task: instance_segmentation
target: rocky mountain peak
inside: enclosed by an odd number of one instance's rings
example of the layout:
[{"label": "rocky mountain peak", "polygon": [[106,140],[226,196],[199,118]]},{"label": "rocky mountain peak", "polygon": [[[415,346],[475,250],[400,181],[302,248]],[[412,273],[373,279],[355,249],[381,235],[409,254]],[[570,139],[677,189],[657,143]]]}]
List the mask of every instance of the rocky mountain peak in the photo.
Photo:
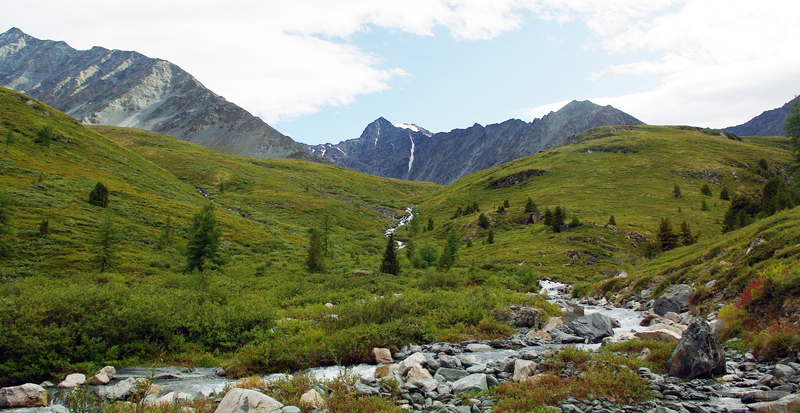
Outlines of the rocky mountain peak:
[{"label": "rocky mountain peak", "polygon": [[154,59],[132,51],[111,50],[97,46],[87,50],[77,50],[62,42],[35,39],[16,27],[0,35],[0,86],[25,93],[64,112],[85,123],[139,128],[163,133],[226,152],[255,157],[271,158],[290,157],[307,157],[304,148],[243,109],[209,90],[191,75],[176,65],[164,60]]}]

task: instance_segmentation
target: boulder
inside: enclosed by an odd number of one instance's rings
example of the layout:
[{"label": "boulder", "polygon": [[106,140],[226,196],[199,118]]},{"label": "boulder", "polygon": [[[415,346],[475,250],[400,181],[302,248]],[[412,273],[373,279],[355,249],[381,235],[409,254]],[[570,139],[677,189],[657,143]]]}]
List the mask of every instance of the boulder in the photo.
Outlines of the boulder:
[{"label": "boulder", "polygon": [[584,343],[585,339],[565,332],[559,329],[553,329],[549,333],[553,340],[557,343],[565,343],[563,344],[572,343]]},{"label": "boulder", "polygon": [[537,365],[534,361],[528,360],[517,359],[514,364],[513,381],[518,382],[527,380],[535,372]]},{"label": "boulder", "polygon": [[478,392],[488,390],[487,375],[482,373],[477,374],[472,374],[462,378],[453,383],[452,391],[453,393],[470,392]]},{"label": "boulder", "polygon": [[284,406],[282,409],[282,413],[302,413],[302,411],[299,407],[295,406]]},{"label": "boulder", "polygon": [[569,323],[574,320],[585,315],[583,307],[579,306],[571,307],[571,310],[565,311],[562,318],[564,323]]},{"label": "boulder", "polygon": [[99,387],[93,390],[97,396],[111,401],[120,400],[124,400],[130,397],[137,384],[136,380],[133,378],[128,378],[121,381],[112,386]]},{"label": "boulder", "polygon": [[428,370],[424,368],[419,364],[415,364],[407,371],[406,376],[407,381],[411,381],[412,379],[417,380],[432,378],[432,376]]},{"label": "boulder", "polygon": [[415,353],[403,360],[399,365],[400,372],[405,375],[411,367],[415,364],[424,365],[426,362],[426,358],[424,353],[420,352],[415,352]]},{"label": "boulder", "polygon": [[800,394],[794,393],[796,394],[791,394],[776,401],[756,403],[748,405],[748,408],[755,413],[785,413],[796,412],[800,407]]},{"label": "boulder", "polygon": [[648,340],[661,341],[671,343],[676,343],[680,340],[682,335],[668,329],[663,329],[659,330],[650,330],[633,333],[635,337],[641,340]]},{"label": "boulder", "polygon": [[683,284],[669,286],[664,293],[660,297],[655,300],[653,308],[654,312],[660,316],[664,316],[669,312],[679,314],[688,309],[689,303],[689,299],[693,292],[693,290],[691,286]]},{"label": "boulder", "polygon": [[772,370],[771,374],[776,378],[783,379],[794,376],[796,373],[794,369],[790,366],[785,364],[776,364]]},{"label": "boulder", "polygon": [[177,391],[179,392],[170,392],[154,400],[152,404],[157,406],[158,405],[169,405],[177,403],[179,401],[190,401],[194,398],[191,394],[183,392]]},{"label": "boulder", "polygon": [[614,335],[613,328],[614,321],[609,317],[599,313],[594,313],[587,316],[583,316],[576,319],[569,323],[569,326],[577,336],[588,339],[592,342],[598,342],[605,337]]},{"label": "boulder", "polygon": [[114,376],[116,372],[115,368],[112,366],[104,366],[99,372],[89,379],[89,384],[94,386],[101,385],[107,385]]},{"label": "boulder", "polygon": [[460,379],[469,375],[469,373],[464,370],[460,369],[454,369],[442,367],[436,371],[436,375],[440,375],[447,381],[456,381]]},{"label": "boulder", "polygon": [[614,336],[606,337],[602,340],[601,346],[616,344],[627,341],[631,340],[636,339],[635,333],[627,332],[620,332],[613,335]]},{"label": "boulder", "polygon": [[215,411],[215,413],[281,413],[283,404],[268,396],[253,390],[237,388],[234,388],[227,393]]},{"label": "boulder", "polygon": [[373,348],[372,353],[375,360],[376,364],[390,364],[394,362],[391,355],[391,350],[384,348]]},{"label": "boulder", "polygon": [[684,333],[668,362],[668,375],[685,379],[700,378],[706,378],[726,374],[726,368],[724,352],[722,346],[711,332],[708,324],[699,318],[692,322]]},{"label": "boulder", "polygon": [[493,350],[491,346],[484,344],[475,343],[471,343],[466,346],[466,351],[471,352],[484,352],[491,351]]},{"label": "boulder", "polygon": [[[316,409],[324,409],[326,405],[325,401],[319,393],[314,389],[312,389],[301,395],[299,402],[300,405],[304,405],[312,407]],[[218,411],[214,413],[219,413]]]},{"label": "boulder", "polygon": [[529,340],[550,341],[551,337],[548,332],[541,330],[530,330],[526,335],[526,336]]},{"label": "boulder", "polygon": [[670,330],[680,335],[689,327],[681,324],[674,324],[657,323],[651,324],[648,328],[648,330]]},{"label": "boulder", "polygon": [[391,377],[395,371],[399,371],[399,364],[389,364],[387,365],[383,365],[377,366],[374,375],[375,378],[378,379],[386,377]]},{"label": "boulder", "polygon": [[540,310],[534,307],[524,306],[513,311],[509,320],[513,326],[523,328],[531,328],[538,329],[540,325],[540,320],[541,314]]},{"label": "boulder", "polygon": [[564,320],[560,317],[550,317],[541,328],[542,331],[549,332],[559,327],[564,325]]},{"label": "boulder", "polygon": [[74,373],[68,375],[58,386],[59,388],[72,389],[80,385],[83,385],[86,381],[86,375],[79,373]]},{"label": "boulder", "polygon": [[745,393],[741,397],[741,402],[747,404],[757,403],[762,402],[769,402],[778,400],[790,394],[790,392],[782,391],[777,391],[773,390],[769,391],[760,390],[756,390]]},{"label": "boulder", "polygon": [[42,407],[47,406],[47,392],[41,385],[27,383],[19,386],[7,387],[0,389],[0,408],[19,408]]},{"label": "boulder", "polygon": [[354,385],[355,389],[360,395],[365,396],[375,396],[380,394],[380,390],[377,388],[364,383],[360,379]]}]

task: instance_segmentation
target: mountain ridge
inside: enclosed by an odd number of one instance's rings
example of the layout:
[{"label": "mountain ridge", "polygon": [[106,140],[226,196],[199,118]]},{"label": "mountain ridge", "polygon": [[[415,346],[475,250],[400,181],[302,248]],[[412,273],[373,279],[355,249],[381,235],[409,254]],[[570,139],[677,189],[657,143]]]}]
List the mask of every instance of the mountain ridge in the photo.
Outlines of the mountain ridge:
[{"label": "mountain ridge", "polygon": [[600,106],[588,101],[572,101],[559,110],[528,122],[517,119],[510,119],[499,123],[483,126],[477,123],[466,128],[431,134],[423,128],[418,131],[410,128],[398,127],[382,117],[369,124],[359,138],[342,141],[337,144],[303,145],[310,155],[327,160],[335,164],[379,176],[447,184],[471,173],[486,169],[566,143],[569,137],[593,127],[612,125],[641,125],[641,121],[610,106]]},{"label": "mountain ridge", "polygon": [[85,124],[96,124],[139,128],[162,133],[230,153],[262,158],[308,157],[300,145],[245,110],[208,89],[190,74],[171,62],[161,59],[150,58],[135,51],[112,50],[97,46],[87,50],[76,50],[63,41],[41,40],[26,34],[17,27],[0,34],[0,85],[26,94],[68,114]]},{"label": "mountain ridge", "polygon": [[778,108],[765,111],[746,122],[742,124],[725,128],[722,130],[742,136],[786,136],[784,128],[785,120],[789,113],[792,103],[800,98],[796,97]]}]

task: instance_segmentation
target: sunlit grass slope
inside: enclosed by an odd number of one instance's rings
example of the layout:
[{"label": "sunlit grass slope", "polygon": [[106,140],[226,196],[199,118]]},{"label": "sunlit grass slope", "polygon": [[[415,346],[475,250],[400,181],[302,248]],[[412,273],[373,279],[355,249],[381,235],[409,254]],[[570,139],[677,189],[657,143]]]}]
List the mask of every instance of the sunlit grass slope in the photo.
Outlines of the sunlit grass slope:
[{"label": "sunlit grass slope", "polygon": [[[641,255],[645,239],[652,239],[662,218],[669,218],[678,233],[683,220],[689,224],[694,234],[700,233],[700,240],[708,240],[721,234],[721,220],[730,202],[718,198],[723,185],[733,193],[755,194],[770,176],[785,176],[789,157],[787,138],[746,138],[740,141],[723,136],[717,131],[687,127],[640,126],[636,127],[603,127],[587,131],[575,138],[575,144],[552,149],[465,177],[425,198],[418,207],[423,219],[434,218],[435,231],[415,235],[406,230],[398,234],[422,244],[429,242],[442,243],[447,230],[454,227],[463,240],[472,239],[472,247],[462,248],[457,266],[488,268],[502,272],[530,271],[572,282],[598,281],[624,270],[631,271]],[[561,206],[567,210],[567,223],[577,216],[583,226],[556,234],[542,224],[520,224],[528,196],[534,201],[540,210]],[[452,218],[456,209],[475,202],[491,218],[495,244],[484,244],[488,231],[477,226],[478,213]],[[701,187],[707,183],[713,192],[712,196],[701,195]],[[677,199],[672,192],[675,185],[680,186],[682,197]],[[511,207],[502,212],[497,211],[506,199]],[[586,258],[597,256],[599,263],[587,263]],[[766,171],[758,165],[761,159],[768,163]],[[613,214],[617,226],[606,225]],[[704,199],[709,210],[700,210]]]}]

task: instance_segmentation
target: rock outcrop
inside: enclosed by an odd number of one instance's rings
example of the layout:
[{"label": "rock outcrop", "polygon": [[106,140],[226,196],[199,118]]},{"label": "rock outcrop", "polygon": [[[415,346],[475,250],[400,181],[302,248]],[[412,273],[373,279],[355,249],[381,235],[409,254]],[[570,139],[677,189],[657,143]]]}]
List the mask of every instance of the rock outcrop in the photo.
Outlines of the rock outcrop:
[{"label": "rock outcrop", "polygon": [[722,346],[711,332],[708,323],[699,319],[692,322],[684,333],[675,350],[668,361],[668,375],[687,379],[711,377],[724,374],[726,370],[724,351]]},{"label": "rock outcrop", "polygon": [[256,391],[247,389],[235,388],[228,392],[215,411],[215,413],[281,413],[283,404],[271,397],[263,394]]}]

